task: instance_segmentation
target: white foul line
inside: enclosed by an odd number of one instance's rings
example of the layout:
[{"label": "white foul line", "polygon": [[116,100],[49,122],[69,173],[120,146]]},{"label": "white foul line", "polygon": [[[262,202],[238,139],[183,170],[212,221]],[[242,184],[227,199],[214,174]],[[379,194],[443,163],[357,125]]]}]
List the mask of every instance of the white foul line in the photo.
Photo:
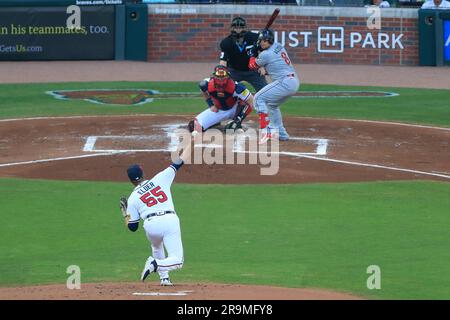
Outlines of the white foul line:
[{"label": "white foul line", "polygon": [[[99,118],[106,118],[110,117],[113,118],[134,117],[138,117],[142,118],[142,116],[155,117],[159,115],[160,114],[148,114],[142,115],[134,114],[130,114],[128,115],[106,115],[74,116],[57,116],[35,117],[16,118],[4,119],[0,119],[0,122],[26,121],[37,120],[53,120],[76,119]],[[171,117],[180,117],[184,115],[173,114],[175,115],[166,115],[164,116]]]},{"label": "white foul line", "polygon": [[319,120],[336,121],[341,121],[356,122],[367,123],[376,124],[391,125],[402,126],[419,128],[432,129],[439,130],[450,131],[450,127],[442,127],[427,125],[414,124],[397,122],[384,121],[376,120],[365,120],[357,119],[335,118],[319,118],[309,117],[291,116],[291,118],[306,119],[314,120],[321,121]]},{"label": "white foul line", "polygon": [[0,167],[5,167],[10,166],[21,165],[32,164],[48,162],[64,160],[76,159],[92,157],[101,156],[111,155],[113,154],[124,153],[120,151],[113,151],[115,152],[101,153],[97,153],[85,155],[73,156],[67,157],[53,158],[37,160],[19,162],[11,163],[0,164]]},{"label": "white foul line", "polygon": [[433,173],[415,170],[393,167],[386,166],[373,164],[369,164],[357,162],[326,158],[295,153],[291,153],[285,152],[286,155],[290,155],[296,157],[301,157],[311,159],[331,162],[359,166],[370,167],[382,169],[412,173],[417,174],[434,176],[443,178],[450,179],[450,175]]}]

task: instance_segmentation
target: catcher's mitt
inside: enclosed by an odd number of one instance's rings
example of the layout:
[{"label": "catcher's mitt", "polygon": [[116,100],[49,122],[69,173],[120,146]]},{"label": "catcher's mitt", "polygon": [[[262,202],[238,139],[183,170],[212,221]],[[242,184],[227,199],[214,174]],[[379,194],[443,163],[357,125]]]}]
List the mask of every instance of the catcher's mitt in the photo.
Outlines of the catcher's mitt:
[{"label": "catcher's mitt", "polygon": [[242,128],[241,122],[237,119],[235,120],[229,121],[225,126],[224,130],[233,130],[235,131]]},{"label": "catcher's mitt", "polygon": [[123,217],[126,218],[127,216],[127,198],[123,197],[120,198],[119,206]]}]

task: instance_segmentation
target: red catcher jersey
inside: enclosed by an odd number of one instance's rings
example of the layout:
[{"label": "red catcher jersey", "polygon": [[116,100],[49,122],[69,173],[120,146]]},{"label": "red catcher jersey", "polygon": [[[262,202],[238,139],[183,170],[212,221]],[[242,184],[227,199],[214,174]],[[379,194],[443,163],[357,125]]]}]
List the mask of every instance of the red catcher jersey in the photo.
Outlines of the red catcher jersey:
[{"label": "red catcher jersey", "polygon": [[249,98],[250,92],[242,83],[238,83],[231,80],[226,85],[224,92],[218,92],[214,86],[214,78],[209,78],[211,79],[206,79],[207,83],[207,86],[201,88],[202,91],[207,91],[216,107],[221,110],[228,110],[234,107],[237,103],[238,99],[245,101]]}]

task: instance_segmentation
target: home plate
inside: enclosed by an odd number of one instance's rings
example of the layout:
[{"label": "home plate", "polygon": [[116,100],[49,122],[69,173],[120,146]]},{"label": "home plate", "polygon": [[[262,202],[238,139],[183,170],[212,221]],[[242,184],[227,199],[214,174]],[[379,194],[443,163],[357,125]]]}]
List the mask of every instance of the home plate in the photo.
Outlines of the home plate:
[{"label": "home plate", "polygon": [[131,295],[140,296],[182,296],[189,295],[187,294],[194,292],[192,291],[187,290],[187,291],[168,292],[136,292]]}]

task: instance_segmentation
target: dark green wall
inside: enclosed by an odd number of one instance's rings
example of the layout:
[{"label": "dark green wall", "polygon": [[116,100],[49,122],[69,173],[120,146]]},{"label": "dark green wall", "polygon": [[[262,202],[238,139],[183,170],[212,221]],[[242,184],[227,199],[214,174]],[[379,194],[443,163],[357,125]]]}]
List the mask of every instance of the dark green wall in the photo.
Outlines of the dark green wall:
[{"label": "dark green wall", "polygon": [[126,6],[126,15],[125,19],[126,23],[125,40],[125,60],[132,60],[147,61],[147,48],[148,26],[148,10],[147,5],[141,4],[130,4]]}]

